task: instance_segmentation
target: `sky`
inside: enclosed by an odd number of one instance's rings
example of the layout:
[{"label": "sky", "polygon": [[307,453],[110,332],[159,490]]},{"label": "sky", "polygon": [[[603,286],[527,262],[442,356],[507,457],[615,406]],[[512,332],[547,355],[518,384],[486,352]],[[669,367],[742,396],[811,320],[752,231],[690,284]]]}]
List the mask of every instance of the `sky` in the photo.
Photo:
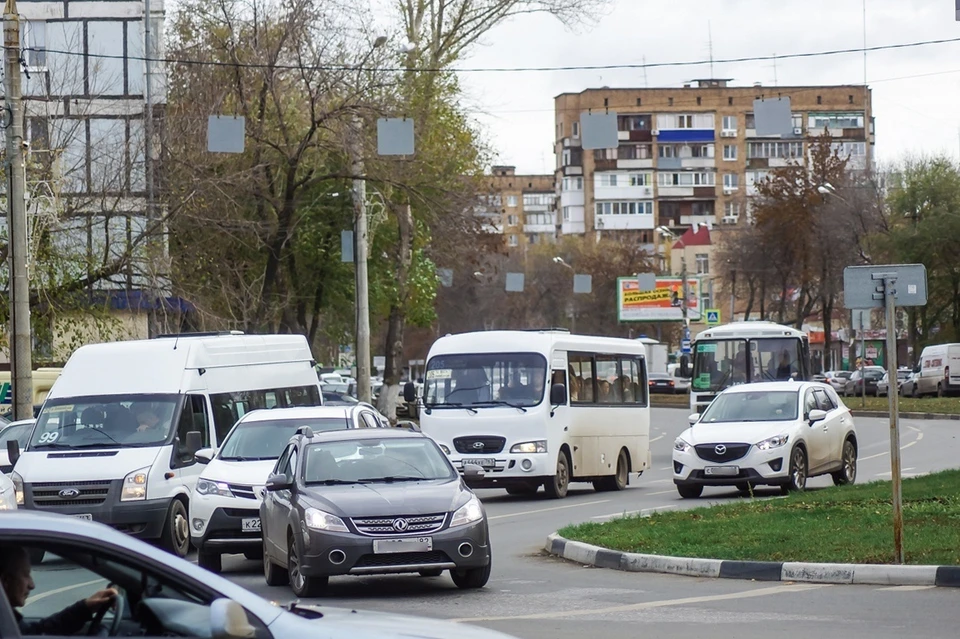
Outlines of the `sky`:
[{"label": "sky", "polygon": [[[865,26],[867,47],[960,37],[960,23],[955,20],[955,0],[864,0],[839,0],[607,0],[604,10],[591,13],[583,23],[570,29],[548,14],[518,16],[495,28],[459,67],[464,68],[558,67],[710,60],[718,60],[743,57],[781,55],[863,47]],[[733,78],[731,85],[748,86],[761,81],[765,86],[862,84],[865,76],[864,55],[859,53],[788,60],[719,64],[680,68],[488,73],[460,72],[467,95],[464,103],[497,153],[495,164],[515,165],[519,173],[549,173],[553,171],[554,96],[566,92],[578,92],[587,88],[676,87],[697,77]],[[910,156],[945,153],[960,158],[960,42],[869,53],[866,57],[866,79],[873,92],[873,106],[876,119],[876,158],[883,166]]]}]

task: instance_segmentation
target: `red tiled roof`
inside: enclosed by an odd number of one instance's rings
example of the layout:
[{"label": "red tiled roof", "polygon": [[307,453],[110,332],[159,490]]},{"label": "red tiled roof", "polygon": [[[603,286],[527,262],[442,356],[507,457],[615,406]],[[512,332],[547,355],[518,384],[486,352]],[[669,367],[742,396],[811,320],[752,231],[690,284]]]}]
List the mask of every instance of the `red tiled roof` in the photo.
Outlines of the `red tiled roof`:
[{"label": "red tiled roof", "polygon": [[673,246],[674,250],[690,246],[706,246],[711,245],[710,230],[705,226],[700,226],[695,233],[693,228],[688,229],[682,234],[680,238]]}]

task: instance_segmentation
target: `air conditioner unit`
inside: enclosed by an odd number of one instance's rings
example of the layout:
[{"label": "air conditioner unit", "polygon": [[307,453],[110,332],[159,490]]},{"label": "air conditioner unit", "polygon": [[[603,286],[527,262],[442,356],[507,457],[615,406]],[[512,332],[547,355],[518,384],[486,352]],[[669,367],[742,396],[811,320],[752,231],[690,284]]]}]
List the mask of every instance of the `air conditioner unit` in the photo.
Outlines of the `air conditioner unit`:
[{"label": "air conditioner unit", "polygon": [[737,136],[737,131],[733,130],[725,130],[721,131],[721,137],[728,138],[732,138]]},{"label": "air conditioner unit", "polygon": [[793,129],[794,135],[802,135],[803,131],[802,127],[796,127]]},{"label": "air conditioner unit", "polygon": [[736,224],[739,218],[739,216],[724,216],[721,221],[722,224]]},{"label": "air conditioner unit", "polygon": [[739,189],[736,187],[724,187],[722,192],[726,195],[729,195],[734,193]]},{"label": "air conditioner unit", "polygon": [[660,135],[659,134],[659,130],[655,128],[651,130],[651,134],[654,136]]}]

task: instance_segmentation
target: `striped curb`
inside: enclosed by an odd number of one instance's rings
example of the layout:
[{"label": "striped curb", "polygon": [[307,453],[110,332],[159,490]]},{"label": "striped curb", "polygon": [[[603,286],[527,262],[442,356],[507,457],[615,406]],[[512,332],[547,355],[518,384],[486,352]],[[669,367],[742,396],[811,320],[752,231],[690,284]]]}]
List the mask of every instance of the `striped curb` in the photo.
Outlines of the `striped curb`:
[{"label": "striped curb", "polygon": [[960,566],[936,566],[778,562],[762,562],[675,557],[614,551],[576,541],[568,540],[555,533],[547,537],[545,549],[549,554],[584,565],[633,572],[661,573],[706,578],[746,579],[760,581],[780,581],[860,585],[960,587]]}]

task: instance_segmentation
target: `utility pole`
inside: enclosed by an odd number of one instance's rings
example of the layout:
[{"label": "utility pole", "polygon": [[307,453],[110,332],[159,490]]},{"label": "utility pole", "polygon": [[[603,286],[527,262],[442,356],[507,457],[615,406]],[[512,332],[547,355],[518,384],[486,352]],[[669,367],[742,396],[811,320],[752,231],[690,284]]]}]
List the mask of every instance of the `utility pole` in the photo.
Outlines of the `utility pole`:
[{"label": "utility pole", "polygon": [[864,321],[863,316],[864,310],[861,309],[860,314],[860,323],[859,327],[861,344],[860,349],[860,368],[862,389],[861,408],[865,408],[866,383],[865,376],[866,359]]},{"label": "utility pole", "polygon": [[146,210],[148,221],[153,222],[154,187],[155,183],[153,157],[153,106],[152,89],[153,39],[151,27],[151,0],[144,0],[144,49],[145,53],[144,82],[145,113],[144,130],[145,139],[144,144],[145,179],[146,183]]},{"label": "utility pole", "polygon": [[363,176],[365,172],[362,145],[362,121],[358,114],[353,116],[350,142],[351,170],[354,177],[352,193],[355,213],[354,230],[356,247],[355,256],[356,296],[356,358],[358,399],[363,402],[371,403],[370,365],[371,367],[368,273],[367,269],[368,255],[368,224],[366,208],[366,184]]},{"label": "utility pole", "polygon": [[731,272],[731,282],[730,305],[730,313],[728,321],[733,322],[735,318],[735,311],[736,289],[736,276],[737,272],[734,268]]},{"label": "utility pole", "polygon": [[27,262],[28,254],[24,149],[20,41],[20,26],[16,0],[6,0],[4,12],[4,98],[6,110],[6,160],[8,215],[10,290],[10,340],[13,420],[29,419],[33,417],[32,343],[30,320],[30,296]]},{"label": "utility pole", "polygon": [[890,427],[891,474],[893,494],[892,498],[893,506],[894,528],[895,563],[904,564],[902,489],[898,407],[899,395],[896,391],[897,367],[896,307],[896,274],[886,273],[874,278],[882,280],[886,322],[886,337],[888,388],[887,392],[889,405]]}]

